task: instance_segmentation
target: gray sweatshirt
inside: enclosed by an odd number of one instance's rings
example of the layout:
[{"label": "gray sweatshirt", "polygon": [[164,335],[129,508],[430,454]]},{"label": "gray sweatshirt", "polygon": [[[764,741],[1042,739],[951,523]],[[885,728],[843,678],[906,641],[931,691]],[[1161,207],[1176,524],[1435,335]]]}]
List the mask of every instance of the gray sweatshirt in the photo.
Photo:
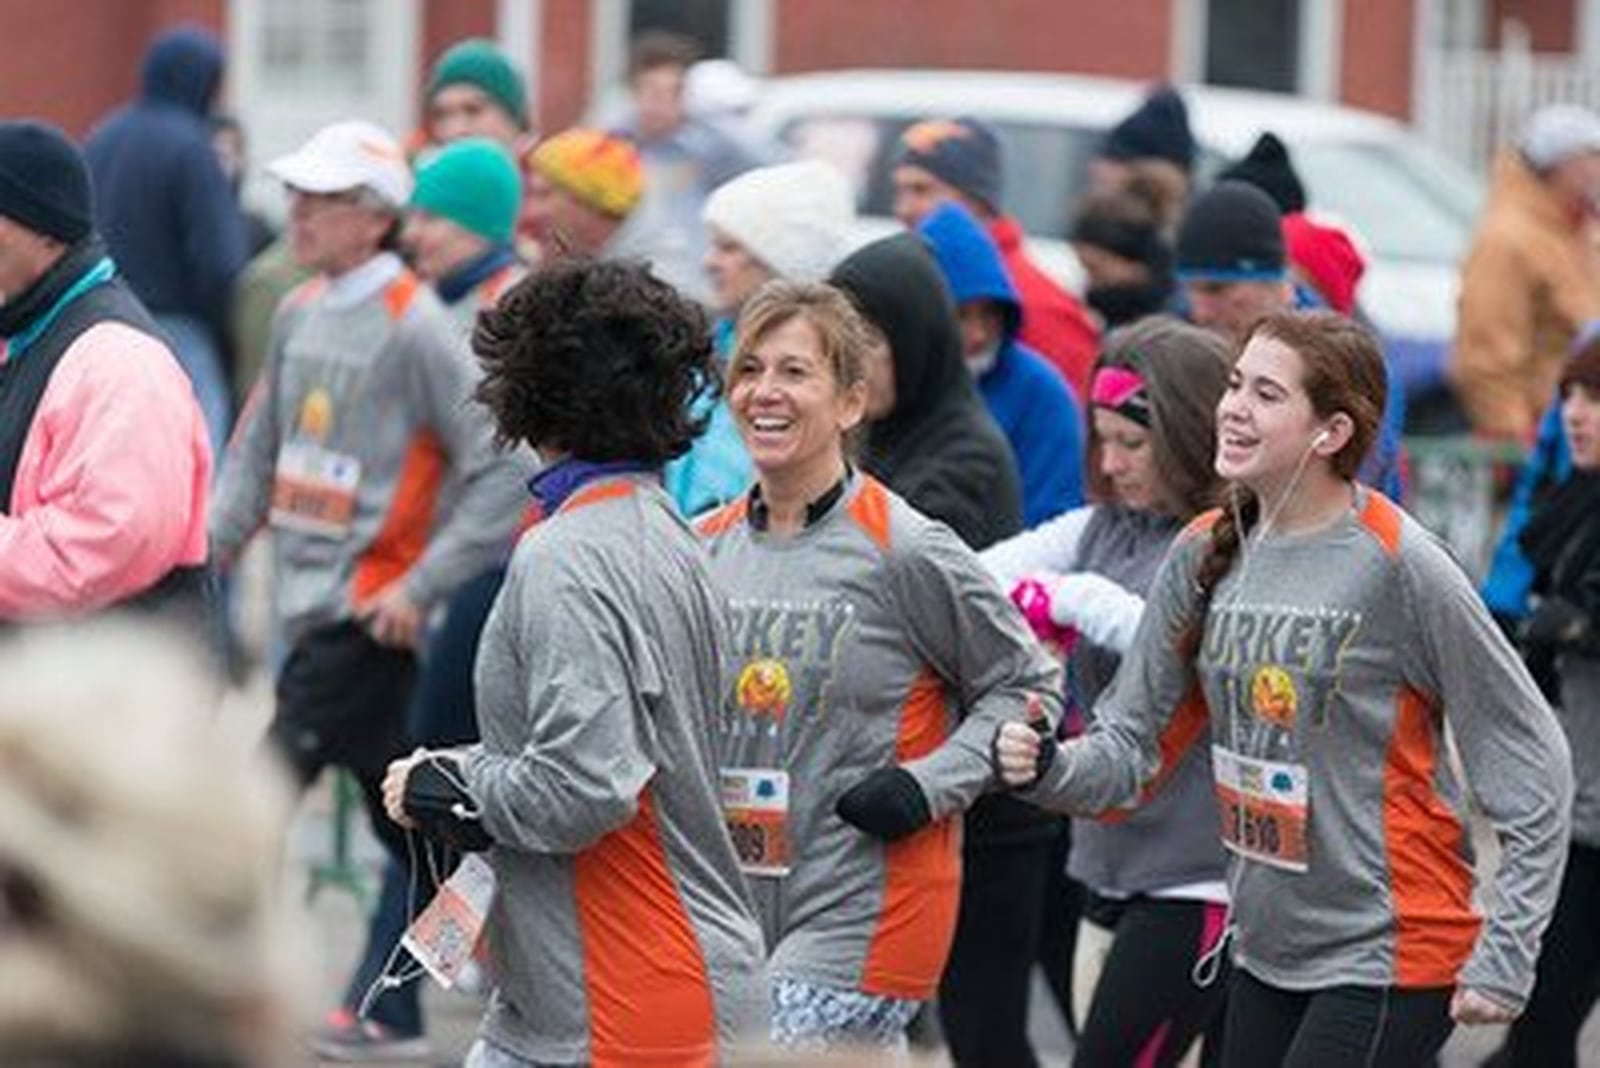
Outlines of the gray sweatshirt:
[{"label": "gray sweatshirt", "polygon": [[[1101,598],[1099,603],[1065,605],[1081,623],[1081,635],[1067,658],[1068,695],[1086,716],[1092,716],[1096,700],[1111,681],[1142,614],[1143,599],[1161,561],[1183,524],[1178,518],[1111,505],[1092,505],[1063,515],[980,554],[1006,588],[1030,574],[1086,572],[1115,581],[1127,596]],[[1179,889],[1187,896],[1220,897],[1227,862],[1216,835],[1217,819],[1208,749],[1196,745],[1185,755],[1161,792],[1137,810],[1112,819],[1074,818],[1068,873],[1099,893],[1122,898]],[[1132,625],[1123,619],[1132,608]]]},{"label": "gray sweatshirt", "polygon": [[[990,750],[995,727],[1037,705],[1054,722],[1059,711],[1060,671],[1036,643],[1021,616],[974,556],[947,527],[921,515],[870,477],[855,475],[838,504],[792,538],[774,536],[751,527],[744,498],[702,520],[714,576],[730,596],[733,656],[716,724],[724,774],[780,772],[787,777],[787,807],[775,817],[788,848],[763,857],[747,837],[746,868],[769,945],[771,975],[895,997],[925,1000],[937,988],[954,930],[961,878],[960,815],[993,781]],[[888,846],[846,824],[833,811],[839,795],[876,769],[899,764],[917,778],[936,822]]]},{"label": "gray sweatshirt", "polygon": [[[1090,734],[1066,744],[1042,782],[1026,795],[1057,809],[1092,812],[1137,804],[1209,730],[1225,839],[1236,854],[1232,871],[1236,963],[1267,983],[1299,991],[1349,983],[1409,987],[1467,985],[1519,1006],[1531,987],[1541,934],[1553,908],[1564,862],[1572,783],[1567,748],[1554,717],[1465,577],[1435,538],[1381,495],[1361,488],[1356,510],[1320,532],[1274,537],[1252,547],[1216,587],[1197,661],[1191,668],[1174,645],[1194,603],[1194,575],[1209,540],[1200,533],[1216,516],[1203,517],[1175,547],[1155,580],[1134,645],[1098,706]],[[1474,791],[1503,848],[1486,918],[1477,908],[1465,799],[1446,754],[1446,722]]]},{"label": "gray sweatshirt", "polygon": [[[399,580],[413,601],[425,609],[504,556],[521,510],[520,458],[494,449],[488,413],[469,398],[479,372],[439,300],[390,254],[383,254],[330,284],[317,278],[288,296],[273,323],[267,362],[226,453],[209,523],[213,551],[223,560],[231,559],[271,515],[273,524],[275,611],[291,642],[315,625],[347,618],[354,603]],[[306,489],[308,467],[315,509],[293,503],[295,494]],[[435,508],[447,482],[456,487],[449,510]]]},{"label": "gray sweatshirt", "polygon": [[706,572],[704,553],[655,478],[641,476],[602,479],[582,488],[551,518],[524,534],[482,636],[476,669],[481,741],[464,762],[466,784],[496,845],[489,856],[498,881],[487,930],[498,987],[483,1027],[491,1041],[536,1064],[710,1063],[740,1036],[762,1031],[767,1011],[761,935],[722,819],[707,711],[716,704],[726,637],[722,603]]}]

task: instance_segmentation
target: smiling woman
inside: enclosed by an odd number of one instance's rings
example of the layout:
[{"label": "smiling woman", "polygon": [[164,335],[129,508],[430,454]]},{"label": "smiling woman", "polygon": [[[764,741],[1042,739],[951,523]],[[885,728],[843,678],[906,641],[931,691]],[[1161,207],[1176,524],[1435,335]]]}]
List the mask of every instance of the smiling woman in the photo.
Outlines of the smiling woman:
[{"label": "smiling woman", "polygon": [[779,281],[761,288],[744,309],[730,366],[729,404],[757,471],[753,491],[702,521],[714,576],[729,597],[734,647],[713,727],[723,782],[724,814],[765,926],[772,982],[772,1037],[782,1045],[810,1049],[841,1044],[904,1048],[904,1028],[920,1002],[933,995],[953,936],[961,884],[960,815],[992,782],[987,739],[1007,715],[1046,717],[1060,687],[1059,673],[1030,638],[1019,614],[951,530],[924,517],[877,481],[850,468],[846,444],[867,406],[865,325],[844,294],[827,286]]},{"label": "smiling woman", "polygon": [[[1359,1047],[1371,1066],[1428,1062],[1457,1023],[1506,1022],[1528,997],[1541,933],[1550,917],[1564,857],[1571,789],[1567,747],[1535,685],[1457,565],[1429,533],[1379,493],[1352,480],[1384,410],[1384,361],[1370,332],[1333,312],[1267,316],[1249,335],[1218,408],[1217,472],[1234,481],[1226,505],[1188,525],[1153,580],[1145,612],[1114,685],[1098,700],[1089,732],[1056,747],[1018,723],[1003,726],[996,744],[1004,779],[1038,804],[1082,814],[1136,807],[1160,795],[1177,764],[1209,731],[1213,785],[1230,866],[1230,919],[1216,952],[1231,938],[1236,975],[1228,996],[1222,1064],[1230,1066],[1333,1062]],[[1502,847],[1492,895],[1476,895],[1463,787],[1444,753],[1447,721],[1478,805]]]}]

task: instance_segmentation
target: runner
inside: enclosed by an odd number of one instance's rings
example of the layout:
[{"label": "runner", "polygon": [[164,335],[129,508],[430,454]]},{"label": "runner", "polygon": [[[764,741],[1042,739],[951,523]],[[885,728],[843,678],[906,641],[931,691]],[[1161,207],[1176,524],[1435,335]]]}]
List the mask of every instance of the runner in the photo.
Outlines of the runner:
[{"label": "runner", "polygon": [[[1045,748],[1024,723],[1004,725],[995,748],[1004,779],[1044,806],[1089,813],[1135,805],[1158,789],[1209,724],[1224,843],[1231,851],[1235,980],[1228,996],[1224,1065],[1425,1064],[1458,1023],[1505,1022],[1516,1016],[1532,984],[1538,945],[1562,875],[1571,791],[1570,763],[1560,731],[1528,674],[1442,546],[1386,498],[1352,479],[1377,434],[1385,397],[1383,359],[1368,331],[1331,313],[1275,313],[1252,330],[1219,406],[1217,472],[1234,483],[1228,506],[1193,523],[1157,575],[1135,641],[1085,738]],[[1503,850],[1487,918],[1476,911],[1465,799],[1444,746],[1446,717],[1477,801]]]},{"label": "runner", "polygon": [[742,314],[730,371],[729,403],[758,475],[753,491],[704,520],[715,576],[730,596],[734,655],[717,725],[727,814],[771,949],[773,1037],[779,1044],[811,1050],[857,1044],[903,1050],[910,1016],[935,991],[954,932],[961,882],[961,814],[992,782],[988,743],[1000,719],[1053,711],[1060,673],[1031,638],[1020,615],[951,530],[920,515],[877,481],[848,467],[844,443],[865,416],[865,326],[844,295],[827,286],[777,281],[759,291]]},{"label": "runner", "polygon": [[[390,815],[455,842],[478,836],[499,883],[487,928],[496,991],[469,1063],[474,1068],[539,1065],[713,1064],[730,1058],[730,1044],[762,1023],[761,939],[719,809],[713,748],[705,711],[715,706],[725,646],[722,601],[706,574],[704,554],[661,486],[660,465],[686,450],[699,428],[689,406],[713,373],[711,340],[702,313],[640,264],[554,264],[520,283],[482,317],[473,342],[485,370],[478,394],[493,414],[501,438],[535,447],[548,464],[528,485],[548,518],[524,534],[482,637],[476,673],[481,744],[446,753],[421,751],[391,765],[384,792]],[[455,797],[433,818],[424,799],[454,787]]]},{"label": "runner", "polygon": [[[1112,334],[1091,375],[1090,485],[1098,504],[1080,508],[984,552],[982,557],[1044,637],[1059,642],[1067,662],[1069,709],[1088,711],[1108,687],[1135,633],[1152,576],[1182,526],[1215,500],[1219,486],[1210,458],[1215,452],[1215,410],[1226,384],[1230,355],[1224,343],[1210,333],[1169,318],[1152,318]],[[1068,873],[1090,890],[1076,944],[1073,1007],[1079,1030],[1073,1063],[1078,1066],[1174,1065],[1219,1012],[1226,984],[1195,985],[1190,976],[1195,963],[1221,936],[1227,899],[1224,854],[1215,837],[1217,815],[1205,751],[1195,746],[1182,759],[1167,790],[1125,820],[1074,819]]]}]

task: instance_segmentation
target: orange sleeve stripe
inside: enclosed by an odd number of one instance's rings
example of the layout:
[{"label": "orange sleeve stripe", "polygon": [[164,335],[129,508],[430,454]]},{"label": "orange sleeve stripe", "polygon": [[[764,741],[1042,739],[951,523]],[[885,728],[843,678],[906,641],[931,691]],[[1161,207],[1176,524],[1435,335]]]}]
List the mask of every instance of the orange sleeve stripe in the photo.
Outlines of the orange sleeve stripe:
[{"label": "orange sleeve stripe", "polygon": [[403,460],[387,513],[375,539],[357,561],[352,580],[352,597],[359,604],[404,575],[423,555],[432,529],[437,498],[445,470],[445,456],[439,439],[430,431],[423,431],[414,436]]},{"label": "orange sleeve stripe", "polygon": [[[871,994],[919,1000],[929,999],[935,992],[953,941],[960,895],[961,867],[961,827],[959,817],[948,817],[886,847],[883,906],[865,958],[861,989]],[[946,693],[941,679],[925,667],[913,682],[900,714],[895,755],[898,764],[929,753],[945,740],[947,729]]]},{"label": "orange sleeve stripe", "polygon": [[1361,523],[1379,542],[1390,557],[1398,555],[1401,535],[1402,521],[1400,510],[1386,497],[1375,490],[1368,489],[1366,503],[1360,515]]},{"label": "orange sleeve stripe", "polygon": [[[1175,772],[1190,748],[1204,735],[1209,723],[1209,710],[1198,684],[1194,684],[1165,726],[1158,741],[1160,761],[1155,773],[1141,788],[1139,805],[1147,802],[1159,792]],[[1097,821],[1105,823],[1121,822],[1133,814],[1135,808],[1109,810],[1096,816]]]},{"label": "orange sleeve stripe", "polygon": [[745,520],[748,509],[748,500],[742,496],[704,516],[695,523],[696,530],[703,537],[714,537],[724,533]]},{"label": "orange sleeve stripe", "polygon": [[402,318],[420,289],[421,284],[417,276],[409,271],[404,271],[388,286],[384,293],[384,301],[387,312],[394,321]]},{"label": "orange sleeve stripe", "polygon": [[1421,694],[1407,687],[1398,696],[1394,733],[1384,766],[1384,838],[1395,919],[1395,984],[1402,987],[1455,985],[1459,971],[1472,952],[1482,922],[1472,905],[1473,871],[1460,851],[1465,829],[1434,788],[1437,757],[1433,724],[1436,712]]},{"label": "orange sleeve stripe", "polygon": [[320,295],[326,290],[328,283],[325,277],[319,275],[304,281],[290,289],[281,302],[281,307],[292,307],[306,304]]},{"label": "orange sleeve stripe", "polygon": [[1222,516],[1222,510],[1218,507],[1198,514],[1186,524],[1179,534],[1177,541],[1187,540],[1210,532]]},{"label": "orange sleeve stripe", "polygon": [[649,788],[639,795],[635,819],[574,858],[573,878],[589,1014],[591,1064],[599,1068],[645,1064],[712,1066],[716,1056],[716,1024],[705,958],[662,845]]},{"label": "orange sleeve stripe", "polygon": [[887,490],[876,479],[863,475],[861,487],[848,506],[848,512],[870,539],[882,549],[888,550],[890,543],[889,500]]},{"label": "orange sleeve stripe", "polygon": [[597,483],[581,489],[566,500],[558,509],[558,513],[573,511],[594,504],[609,500],[624,498],[632,495],[635,491],[635,486],[631,481],[622,480]]}]

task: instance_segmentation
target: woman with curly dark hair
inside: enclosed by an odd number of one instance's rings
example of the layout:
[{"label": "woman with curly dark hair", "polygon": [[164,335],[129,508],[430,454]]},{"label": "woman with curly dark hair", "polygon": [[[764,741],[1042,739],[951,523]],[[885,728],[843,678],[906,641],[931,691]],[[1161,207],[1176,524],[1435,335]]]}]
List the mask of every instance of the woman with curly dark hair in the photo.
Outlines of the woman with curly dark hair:
[{"label": "woman with curly dark hair", "polygon": [[469,1065],[710,1063],[763,1020],[762,942],[722,817],[705,711],[717,705],[726,628],[701,549],[661,486],[661,464],[686,450],[698,429],[689,406],[712,378],[712,345],[702,312],[639,264],[570,262],[523,280],[479,320],[473,343],[485,370],[477,396],[489,409],[502,441],[531,445],[546,465],[529,483],[547,518],[524,534],[482,637],[476,671],[481,744],[449,752],[419,752],[391,766],[384,799],[395,820],[452,843],[487,848],[498,888],[487,929],[497,989]]}]

